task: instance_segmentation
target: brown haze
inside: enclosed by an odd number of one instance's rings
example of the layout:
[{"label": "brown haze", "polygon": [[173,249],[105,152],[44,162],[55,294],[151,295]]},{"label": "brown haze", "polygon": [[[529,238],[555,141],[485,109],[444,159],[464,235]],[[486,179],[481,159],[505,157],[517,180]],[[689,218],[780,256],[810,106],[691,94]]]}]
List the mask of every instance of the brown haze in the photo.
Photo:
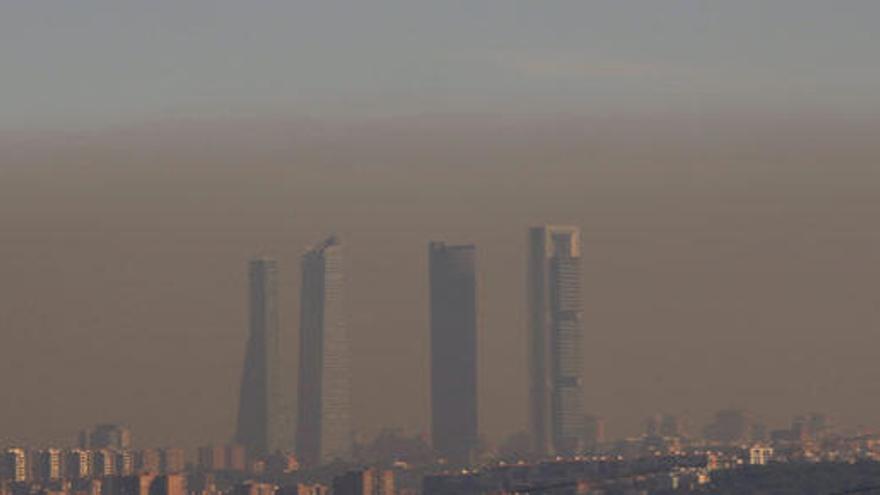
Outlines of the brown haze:
[{"label": "brown haze", "polygon": [[481,288],[480,383],[481,429],[493,441],[524,427],[526,409],[524,297],[525,228],[549,221],[581,225],[585,240],[586,409],[607,416],[611,435],[633,434],[644,416],[660,411],[686,412],[699,425],[717,407],[749,407],[775,425],[808,410],[826,411],[844,425],[880,424],[876,353],[880,343],[880,120],[839,118],[818,113],[774,114],[728,112],[720,116],[672,115],[504,117],[475,115],[407,117],[340,122],[280,118],[169,122],[98,132],[0,135],[0,385],[0,441],[67,443],[78,429],[99,420],[130,423],[140,445],[180,444],[189,447],[231,437],[246,333],[245,264],[249,256],[263,253],[279,257],[282,270],[282,319],[289,368],[294,368],[299,256],[309,243],[333,231],[342,234],[348,245],[350,331],[354,355],[356,428],[369,434],[386,425],[428,431],[427,242],[433,239],[477,242]]}]

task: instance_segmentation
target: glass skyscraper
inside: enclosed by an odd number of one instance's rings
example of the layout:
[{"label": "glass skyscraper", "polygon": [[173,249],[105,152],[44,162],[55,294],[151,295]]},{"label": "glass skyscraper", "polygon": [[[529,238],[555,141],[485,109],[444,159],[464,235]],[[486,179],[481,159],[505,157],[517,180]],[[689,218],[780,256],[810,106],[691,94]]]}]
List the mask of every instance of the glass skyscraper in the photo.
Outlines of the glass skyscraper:
[{"label": "glass skyscraper", "polygon": [[284,434],[282,430],[286,422],[284,405],[281,400],[280,361],[277,279],[277,263],[273,259],[257,258],[250,261],[249,268],[249,333],[241,383],[237,430],[235,437],[236,442],[246,446],[252,454],[264,454],[283,449]]},{"label": "glass skyscraper", "polygon": [[584,425],[582,369],[581,242],[579,228],[566,226],[543,226],[531,228],[529,234],[528,288],[530,335],[530,427],[535,454],[543,455],[565,455],[581,451]]},{"label": "glass skyscraper", "polygon": [[453,464],[467,465],[471,463],[478,437],[477,384],[477,287],[475,269],[475,247],[471,245],[451,246],[441,242],[432,242],[429,246],[430,296],[431,377],[432,441],[435,450]]},{"label": "glass skyscraper", "polygon": [[343,304],[344,292],[344,277],[342,247],[337,238],[331,236],[302,256],[302,276],[300,314],[300,348],[299,365],[298,420],[296,435],[296,451],[301,462],[312,466],[332,460],[349,458],[352,444],[349,351]]}]

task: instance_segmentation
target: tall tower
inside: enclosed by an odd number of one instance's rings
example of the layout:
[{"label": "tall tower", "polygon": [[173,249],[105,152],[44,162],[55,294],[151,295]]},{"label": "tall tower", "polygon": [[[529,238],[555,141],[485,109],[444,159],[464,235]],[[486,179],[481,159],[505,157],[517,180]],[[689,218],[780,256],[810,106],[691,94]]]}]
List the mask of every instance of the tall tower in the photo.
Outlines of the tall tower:
[{"label": "tall tower", "polygon": [[583,407],[582,368],[581,244],[579,228],[566,226],[543,226],[531,228],[529,234],[528,292],[530,333],[530,422],[534,451],[541,455],[565,455],[581,450],[584,416]]},{"label": "tall tower", "polygon": [[297,456],[307,465],[315,465],[338,458],[345,459],[350,456],[352,437],[351,423],[349,349],[343,308],[344,278],[342,247],[337,237],[329,237],[302,256],[302,276],[300,314],[300,340],[298,414],[296,441]]},{"label": "tall tower", "polygon": [[283,449],[284,406],[281,401],[280,376],[280,359],[277,281],[277,263],[273,259],[257,258],[250,261],[249,268],[250,285],[249,290],[250,315],[249,320],[250,327],[241,384],[237,431],[235,437],[236,442],[246,446],[252,454],[264,454]]},{"label": "tall tower", "polygon": [[478,436],[477,383],[477,314],[475,260],[475,247],[471,245],[449,246],[441,242],[431,242],[429,247],[431,347],[431,377],[432,441],[434,449],[451,462],[460,465],[470,464]]}]

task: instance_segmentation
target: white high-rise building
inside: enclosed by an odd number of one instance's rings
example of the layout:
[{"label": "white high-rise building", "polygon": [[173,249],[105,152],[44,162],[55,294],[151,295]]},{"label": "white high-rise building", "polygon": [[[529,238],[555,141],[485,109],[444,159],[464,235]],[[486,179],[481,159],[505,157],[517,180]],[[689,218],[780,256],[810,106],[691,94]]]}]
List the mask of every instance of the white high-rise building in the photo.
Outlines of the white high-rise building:
[{"label": "white high-rise building", "polygon": [[582,365],[581,239],[579,228],[570,226],[543,226],[529,229],[528,293],[530,333],[530,422],[534,453],[542,455],[565,455],[581,451],[584,428]]}]

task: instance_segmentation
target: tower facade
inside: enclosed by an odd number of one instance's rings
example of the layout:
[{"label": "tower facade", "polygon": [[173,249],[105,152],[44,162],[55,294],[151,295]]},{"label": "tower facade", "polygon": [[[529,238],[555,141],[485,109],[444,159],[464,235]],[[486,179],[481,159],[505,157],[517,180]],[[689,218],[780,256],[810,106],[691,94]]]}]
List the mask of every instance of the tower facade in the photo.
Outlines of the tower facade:
[{"label": "tower facade", "polygon": [[308,251],[302,258],[302,281],[300,297],[300,338],[298,408],[298,419],[296,435],[296,450],[300,461],[308,465],[315,465],[338,458],[343,459],[350,457],[352,438],[351,422],[349,349],[344,314],[344,276],[342,246],[337,238],[330,237]]},{"label": "tower facade", "polygon": [[470,464],[478,438],[477,368],[477,287],[475,269],[475,247],[471,245],[451,246],[441,242],[431,242],[429,248],[431,366],[432,444],[438,453],[455,464],[464,465]]},{"label": "tower facade", "polygon": [[237,431],[235,437],[236,442],[247,447],[252,454],[260,455],[283,449],[284,406],[281,401],[280,376],[280,356],[277,282],[278,274],[276,260],[257,257],[249,262],[249,334],[241,384]]},{"label": "tower facade", "polygon": [[581,248],[580,230],[576,227],[562,226],[543,226],[530,229],[527,292],[529,307],[530,341],[530,424],[534,453],[541,455],[564,455],[578,452],[582,447],[584,415],[583,406],[582,361]]}]

